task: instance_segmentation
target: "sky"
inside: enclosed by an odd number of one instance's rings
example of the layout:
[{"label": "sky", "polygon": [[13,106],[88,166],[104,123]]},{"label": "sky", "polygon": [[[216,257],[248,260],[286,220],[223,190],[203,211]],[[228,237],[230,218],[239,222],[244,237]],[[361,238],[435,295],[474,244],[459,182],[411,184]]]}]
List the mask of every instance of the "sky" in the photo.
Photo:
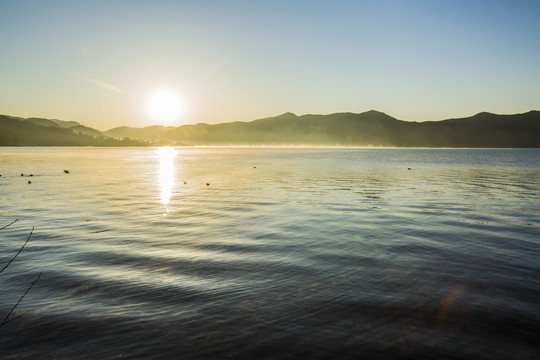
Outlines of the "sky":
[{"label": "sky", "polygon": [[298,115],[377,110],[405,121],[438,120],[470,116],[483,111],[504,114],[522,113],[540,108],[540,0],[429,0],[377,1],[264,0],[122,1],[118,0],[62,1],[0,0],[0,114],[24,117],[39,117],[75,121],[103,130],[121,126],[145,127],[162,122],[147,108],[155,94],[166,91],[182,103],[182,108],[168,125],[246,121],[292,112]]}]

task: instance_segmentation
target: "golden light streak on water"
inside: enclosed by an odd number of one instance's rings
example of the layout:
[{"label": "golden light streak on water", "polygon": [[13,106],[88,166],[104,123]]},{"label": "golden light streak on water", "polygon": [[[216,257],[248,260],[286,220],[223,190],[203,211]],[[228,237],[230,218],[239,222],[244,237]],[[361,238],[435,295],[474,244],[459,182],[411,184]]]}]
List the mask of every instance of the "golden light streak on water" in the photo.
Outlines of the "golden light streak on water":
[{"label": "golden light streak on water", "polygon": [[159,178],[159,184],[161,195],[160,199],[161,204],[166,205],[169,203],[171,196],[174,183],[174,174],[175,172],[174,159],[176,155],[176,150],[172,147],[161,147],[156,150],[159,157],[160,163],[158,174]]}]

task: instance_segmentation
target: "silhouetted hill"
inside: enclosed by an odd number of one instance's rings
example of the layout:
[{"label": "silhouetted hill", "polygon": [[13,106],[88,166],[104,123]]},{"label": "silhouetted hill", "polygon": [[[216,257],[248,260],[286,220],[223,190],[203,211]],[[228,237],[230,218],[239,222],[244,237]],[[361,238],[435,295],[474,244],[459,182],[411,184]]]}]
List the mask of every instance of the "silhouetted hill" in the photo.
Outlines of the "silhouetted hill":
[{"label": "silhouetted hill", "polygon": [[531,111],[527,113],[511,115],[500,115],[483,112],[467,118],[454,119],[416,123],[412,123],[408,126],[402,127],[402,134],[394,134],[393,141],[398,146],[452,147],[540,147],[540,111]]},{"label": "silhouetted hill", "polygon": [[[91,128],[85,127],[75,122],[65,122],[58,120],[52,120],[35,118],[23,119],[4,115],[0,115],[0,146],[136,146],[145,145],[147,144],[139,140],[119,140],[106,136],[99,131]],[[76,124],[75,126],[67,127],[61,126],[58,122],[66,126]]]},{"label": "silhouetted hill", "polygon": [[26,119],[20,119],[18,120],[25,121],[32,123],[36,125],[48,127],[61,127],[60,125],[53,121],[48,119],[36,118],[30,118]]},{"label": "silhouetted hill", "polygon": [[52,127],[60,127],[69,128],[75,126],[80,126],[81,124],[75,121],[66,121],[54,119],[36,118],[26,118],[28,119],[21,118],[17,118],[17,119],[31,122],[38,125]]},{"label": "silhouetted hill", "polygon": [[89,135],[96,138],[101,137],[105,138],[109,138],[111,137],[104,134],[104,133],[100,131],[90,127],[87,127],[83,125],[78,125],[74,126],[68,127],[73,133],[78,134],[82,134]]},{"label": "silhouetted hill", "polygon": [[[451,119],[439,121],[415,122],[401,121],[379,111],[370,111],[362,113],[338,113],[327,115],[306,115],[298,116],[292,113],[246,122],[235,122],[216,124],[198,124],[175,127],[152,126],[144,128],[120,127],[103,132],[80,125],[66,127],[59,127],[58,120],[36,119],[23,119],[0,115],[0,145],[83,145],[106,146],[164,144],[181,145],[279,145],[349,146],[420,147],[540,147],[540,111],[531,111],[523,114],[507,115],[500,115],[483,112],[467,118]],[[69,122],[62,122],[63,126]]]},{"label": "silhouetted hill", "polygon": [[147,141],[157,141],[161,140],[164,136],[166,134],[176,128],[173,127],[166,127],[158,125],[142,128],[134,128],[125,126],[111,129],[103,132],[105,135],[120,139],[125,138],[139,139]]},{"label": "silhouetted hill", "polygon": [[467,118],[422,122],[408,122],[399,120],[379,111],[370,111],[359,114],[351,113],[339,113],[327,115],[309,115],[297,116],[291,113],[287,113],[274,117],[260,119],[249,122],[236,122],[217,124],[184,125],[177,128],[164,128],[151,132],[150,128],[138,129],[128,128],[116,129],[116,136],[126,134],[133,138],[166,142],[176,145],[304,145],[327,146],[373,146],[396,147],[540,147],[540,112],[532,111],[524,114],[508,115],[501,115],[482,113]]}]

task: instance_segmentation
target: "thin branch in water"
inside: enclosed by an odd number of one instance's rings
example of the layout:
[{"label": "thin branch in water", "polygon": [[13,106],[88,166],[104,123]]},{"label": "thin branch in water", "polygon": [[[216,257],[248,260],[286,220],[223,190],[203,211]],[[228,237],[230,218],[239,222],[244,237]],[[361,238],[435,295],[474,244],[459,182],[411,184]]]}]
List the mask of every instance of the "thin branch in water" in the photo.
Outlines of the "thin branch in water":
[{"label": "thin branch in water", "polygon": [[8,227],[16,222],[20,221],[17,219],[15,220],[9,224],[1,228],[0,229],[1,230],[2,230]]},{"label": "thin branch in water", "polygon": [[0,324],[0,327],[16,319],[21,317],[27,313],[30,311],[27,311],[22,314],[15,317],[11,319],[9,319],[12,313],[19,304],[27,294],[34,285],[40,278],[42,274],[42,272],[40,272],[40,273],[36,279],[32,282],[26,291],[17,302],[8,314]]},{"label": "thin branch in water", "polygon": [[26,245],[28,241],[29,241],[34,229],[34,225],[26,241],[23,245],[19,250],[15,256],[6,264],[2,270],[0,270],[0,273],[2,273],[15,259],[22,251],[23,249]]}]

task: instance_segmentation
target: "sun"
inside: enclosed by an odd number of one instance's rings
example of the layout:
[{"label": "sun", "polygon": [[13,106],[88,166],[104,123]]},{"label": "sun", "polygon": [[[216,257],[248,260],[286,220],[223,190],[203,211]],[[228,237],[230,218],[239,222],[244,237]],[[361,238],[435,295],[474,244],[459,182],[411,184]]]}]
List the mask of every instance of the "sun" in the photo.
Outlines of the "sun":
[{"label": "sun", "polygon": [[149,98],[147,110],[150,116],[155,120],[163,124],[167,124],[176,120],[185,112],[185,104],[180,96],[171,90],[164,89],[156,92]]}]

